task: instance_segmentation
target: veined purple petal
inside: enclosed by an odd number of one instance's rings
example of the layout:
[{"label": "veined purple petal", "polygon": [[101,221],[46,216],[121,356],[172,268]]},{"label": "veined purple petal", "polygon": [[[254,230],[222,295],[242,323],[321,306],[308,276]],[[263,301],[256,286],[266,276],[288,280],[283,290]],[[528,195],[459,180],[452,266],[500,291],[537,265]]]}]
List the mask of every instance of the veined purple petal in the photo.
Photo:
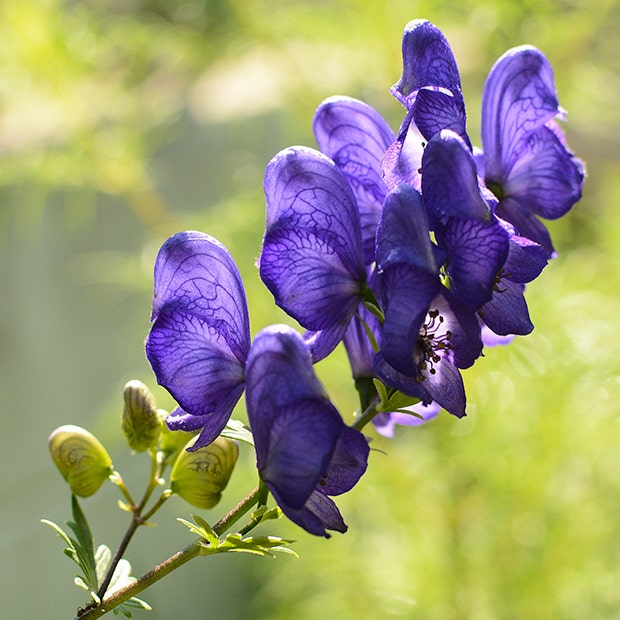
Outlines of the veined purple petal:
[{"label": "veined purple petal", "polygon": [[418,90],[424,87],[431,86],[443,87],[453,93],[461,93],[460,79],[457,65],[450,47],[445,37],[435,25],[426,20],[415,20],[408,23],[404,30],[402,42],[403,72],[399,82],[392,87],[391,92],[405,107],[409,109]]},{"label": "veined purple petal", "polygon": [[448,253],[447,272],[450,282],[450,292],[475,310],[490,300],[497,275],[504,264],[508,255],[509,243],[509,235],[494,217],[490,222],[453,217],[436,227],[437,242]]},{"label": "veined purple petal", "polygon": [[534,327],[530,319],[527,304],[523,295],[524,285],[505,278],[501,278],[498,286],[498,290],[494,291],[491,301],[484,305],[479,313],[485,324],[496,334],[500,336],[509,335],[528,335]]},{"label": "veined purple petal", "polygon": [[243,283],[233,259],[227,249],[216,239],[204,233],[193,230],[172,235],[164,244],[158,254],[154,269],[154,290],[151,317],[151,321],[155,321],[162,310],[171,308],[197,317],[225,339],[231,351],[241,364],[245,362],[250,344],[249,318]]},{"label": "veined purple petal", "polygon": [[546,250],[538,244],[524,237],[511,234],[510,239],[508,256],[504,266],[504,277],[514,282],[527,283],[535,279],[542,271],[547,264],[549,256]]},{"label": "veined purple petal", "polygon": [[531,46],[520,46],[507,51],[493,66],[486,80],[482,100],[482,127],[481,136],[485,160],[487,185],[504,183],[518,158],[522,142],[527,139],[528,135],[544,126],[548,121],[561,112],[556,94],[552,67],[542,52]]},{"label": "veined purple petal", "polygon": [[446,89],[435,87],[424,87],[419,90],[412,108],[414,112],[413,118],[422,135],[428,140],[432,139],[434,135],[445,129],[451,130],[458,134],[471,151],[472,146],[466,131],[466,116],[462,96],[456,96]]},{"label": "veined purple petal", "polygon": [[353,190],[359,210],[365,259],[366,265],[374,261],[374,247],[376,228],[387,189],[382,179],[381,168],[381,161],[385,152],[395,139],[395,134],[379,113],[365,103],[349,97],[332,97],[324,101],[316,111],[313,124],[313,128],[320,150],[334,161],[344,174]]},{"label": "veined purple petal", "polygon": [[259,262],[261,278],[274,296],[276,303],[308,329],[314,331],[329,328],[341,322],[347,323],[358,302],[366,274],[363,257],[359,216],[354,196],[346,178],[333,161],[317,151],[301,147],[296,147],[280,152],[268,165],[265,176],[266,216],[266,230]]},{"label": "veined purple petal", "polygon": [[325,475],[319,483],[319,490],[326,495],[340,495],[352,489],[366,471],[369,452],[369,445],[362,433],[348,426],[343,426]]},{"label": "veined purple petal", "polygon": [[[185,430],[204,429],[193,450],[209,443],[219,435],[243,391],[244,377],[243,369],[250,342],[248,311],[242,281],[232,258],[224,246],[213,238],[202,233],[191,231],[174,235],[162,247],[155,263],[155,282],[152,313],[153,324],[146,340],[146,354],[159,383],[169,391],[185,412],[182,417],[168,419],[172,427]],[[186,416],[197,416],[193,422]]]},{"label": "veined purple petal", "polygon": [[522,140],[518,154],[502,188],[504,194],[512,198],[531,211],[544,218],[555,219],[565,214],[581,197],[581,190],[585,174],[583,164],[565,146],[555,131],[545,125]]},{"label": "veined purple petal", "polygon": [[452,131],[444,130],[434,136],[426,146],[422,160],[422,192],[424,203],[434,223],[446,217],[458,217],[490,221],[490,210],[480,191],[476,166],[472,153],[460,137]]}]

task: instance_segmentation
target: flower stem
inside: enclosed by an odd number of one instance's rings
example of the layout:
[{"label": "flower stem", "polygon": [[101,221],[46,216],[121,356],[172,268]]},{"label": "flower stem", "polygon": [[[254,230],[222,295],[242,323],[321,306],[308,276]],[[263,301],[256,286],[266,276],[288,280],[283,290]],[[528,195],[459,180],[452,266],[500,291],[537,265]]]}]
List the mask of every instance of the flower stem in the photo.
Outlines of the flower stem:
[{"label": "flower stem", "polygon": [[379,398],[374,398],[370,404],[360,416],[356,420],[352,427],[358,430],[360,430],[367,424],[372,421],[373,418],[381,412],[377,410],[377,406],[379,403]]},{"label": "flower stem", "polygon": [[[89,606],[79,611],[75,620],[93,620],[102,616],[156,582],[200,554],[204,539],[200,538],[158,565],[128,586],[115,592],[96,606]],[[259,500],[261,490],[260,485],[254,489],[230,511],[213,526],[213,531],[219,536],[235,523],[253,507]],[[134,515],[134,518],[114,557],[117,563],[133,534],[143,520]],[[109,579],[108,583],[104,583],[106,590],[109,584]],[[111,577],[110,571],[106,577]]]}]

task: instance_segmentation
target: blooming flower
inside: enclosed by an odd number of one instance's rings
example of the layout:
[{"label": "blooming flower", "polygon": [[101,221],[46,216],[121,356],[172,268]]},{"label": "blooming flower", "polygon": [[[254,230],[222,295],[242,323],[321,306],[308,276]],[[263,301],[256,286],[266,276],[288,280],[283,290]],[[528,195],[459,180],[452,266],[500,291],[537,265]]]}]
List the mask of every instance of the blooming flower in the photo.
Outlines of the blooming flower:
[{"label": "blooming flower", "polygon": [[169,429],[187,431],[202,429],[199,437],[193,446],[194,450],[210,443],[221,433],[244,389],[244,366],[250,346],[249,319],[245,294],[241,278],[234,262],[227,249],[217,240],[203,233],[191,231],[176,234],[166,241],[160,250],[155,263],[155,282],[151,318],[153,323],[146,341],[146,354],[159,383],[167,389],[182,408],[166,418]]},{"label": "blooming flower", "polygon": [[257,467],[263,480],[286,516],[312,534],[329,537],[327,529],[343,532],[347,529],[340,513],[330,496],[342,494],[354,486],[366,469],[369,450],[367,442],[359,431],[347,426],[336,409],[329,400],[313,371],[310,351],[300,335],[290,327],[280,325],[266,328],[257,334],[251,349],[246,368],[247,383],[246,400],[249,423],[254,436],[257,456]]}]

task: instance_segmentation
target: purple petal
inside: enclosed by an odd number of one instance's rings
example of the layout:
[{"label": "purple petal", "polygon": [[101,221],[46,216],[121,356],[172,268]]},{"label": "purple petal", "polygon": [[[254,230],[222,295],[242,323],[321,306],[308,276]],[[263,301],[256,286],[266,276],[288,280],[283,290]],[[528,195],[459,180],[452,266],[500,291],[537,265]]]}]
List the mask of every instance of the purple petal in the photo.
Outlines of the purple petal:
[{"label": "purple petal", "polygon": [[384,119],[373,108],[358,100],[346,97],[333,97],[326,100],[320,105],[315,114],[313,128],[320,150],[332,159],[344,174],[353,190],[359,210],[365,259],[366,264],[370,264],[374,259],[374,247],[376,228],[387,189],[382,179],[381,168],[381,161],[385,152],[395,139],[395,134]]},{"label": "purple petal", "polygon": [[530,211],[518,202],[510,197],[505,197],[499,203],[496,209],[496,215],[514,226],[518,234],[538,244],[546,251],[549,257],[555,255],[555,251],[548,231],[544,224]]},{"label": "purple petal", "polygon": [[457,134],[449,130],[445,130],[437,134],[426,146],[422,160],[422,192],[424,203],[434,222],[446,217],[462,217],[489,221],[490,215],[489,208],[480,191],[476,165],[471,151]]},{"label": "purple petal", "polygon": [[361,304],[358,311],[350,323],[344,336],[343,341],[351,367],[352,375],[354,379],[373,377],[374,373],[373,368],[373,359],[376,352],[373,348],[372,344],[369,339],[366,328],[370,329],[378,346],[381,346],[382,334],[381,326],[377,317],[369,311]]},{"label": "purple petal", "polygon": [[358,303],[365,276],[359,217],[355,200],[346,178],[331,160],[317,151],[300,147],[282,151],[268,165],[265,177],[265,191],[267,207],[266,230],[259,262],[261,278],[274,296],[277,304],[309,330],[316,331],[348,322]]},{"label": "purple petal", "polygon": [[462,98],[444,89],[426,87],[419,90],[413,104],[414,120],[422,135],[428,140],[432,139],[434,135],[445,129],[451,130],[458,134],[471,151],[472,146],[466,131],[466,117]]},{"label": "purple petal", "polygon": [[436,26],[427,20],[415,20],[408,23],[404,30],[402,42],[403,72],[399,82],[392,87],[391,92],[408,110],[417,91],[423,87],[432,86],[442,87],[453,93],[461,93],[459,72],[450,47],[444,36]]},{"label": "purple petal", "polygon": [[511,335],[528,335],[534,327],[530,320],[529,313],[523,293],[525,285],[502,278],[493,294],[491,301],[484,305],[479,313],[485,324],[496,334],[500,336]]},{"label": "purple petal", "polygon": [[278,490],[270,488],[278,504],[281,508],[284,514],[292,521],[310,533],[319,536],[330,537],[326,530],[331,530],[343,533],[347,531],[347,527],[335,503],[327,496],[317,490],[312,493],[303,507],[299,509],[293,509],[286,504],[279,495]]},{"label": "purple petal", "polygon": [[552,68],[545,56],[537,49],[531,46],[521,46],[507,51],[493,66],[486,80],[482,100],[482,130],[481,135],[485,161],[487,185],[503,184],[508,176],[528,135],[544,126],[548,121],[561,112],[557,99]]},{"label": "purple petal", "polygon": [[475,310],[490,300],[496,277],[506,260],[509,247],[509,236],[495,218],[489,222],[454,217],[448,219],[445,225],[439,225],[436,229],[437,240],[440,246],[446,250],[448,255],[447,272],[450,282],[450,289],[452,293]]},{"label": "purple petal", "polygon": [[154,268],[154,291],[151,316],[151,321],[155,321],[162,309],[172,308],[199,318],[225,338],[229,347],[240,363],[245,362],[250,344],[249,319],[244,288],[239,272],[229,252],[218,240],[202,232],[190,231],[176,234],[167,240],[159,251]]},{"label": "purple petal", "polygon": [[352,489],[366,471],[369,452],[368,443],[360,431],[344,425],[341,431],[325,476],[320,482],[319,490],[326,495],[340,495]]},{"label": "purple petal", "polygon": [[504,277],[512,281],[522,283],[530,282],[539,276],[543,269],[547,264],[549,257],[547,251],[538,244],[526,238],[511,234],[510,239],[508,256],[504,268]]},{"label": "purple petal", "polygon": [[418,332],[431,300],[435,297],[440,286],[437,267],[434,260],[425,212],[418,193],[408,186],[402,185],[388,195],[377,235],[377,272],[385,308],[382,350],[387,360],[404,373],[415,371],[412,353],[418,338]]},{"label": "purple petal", "polygon": [[581,197],[581,190],[585,174],[583,164],[567,149],[554,131],[547,127],[543,127],[530,134],[521,143],[518,155],[502,188],[504,195],[509,196],[531,211],[544,218],[555,219],[565,214]]}]

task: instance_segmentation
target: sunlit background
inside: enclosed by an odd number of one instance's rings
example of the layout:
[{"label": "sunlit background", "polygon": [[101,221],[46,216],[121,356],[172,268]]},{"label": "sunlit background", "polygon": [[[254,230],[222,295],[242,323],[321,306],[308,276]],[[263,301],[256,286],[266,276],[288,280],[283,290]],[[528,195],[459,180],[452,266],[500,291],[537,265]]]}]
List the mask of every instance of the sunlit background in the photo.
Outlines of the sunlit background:
[{"label": "sunlit background", "polygon": [[[47,453],[47,437],[54,427],[70,422],[90,429],[105,443],[118,470],[139,490],[149,469],[145,455],[129,455],[119,428],[123,384],[136,377],[153,387],[161,408],[173,406],[166,393],[156,386],[143,352],[150,305],[153,260],[161,243],[172,233],[191,228],[210,232],[229,247],[246,282],[253,331],[285,319],[261,284],[254,265],[260,246],[264,214],[261,184],[265,164],[280,149],[293,144],[315,145],[311,130],[312,112],[325,97],[343,93],[366,100],[397,127],[404,112],[388,92],[401,73],[400,40],[405,23],[420,16],[433,20],[448,36],[460,67],[472,141],[478,144],[481,89],[492,62],[509,47],[530,42],[543,50],[553,64],[561,103],[568,111],[567,141],[589,168],[583,199],[563,221],[550,225],[559,255],[527,292],[536,332],[504,348],[491,349],[466,375],[470,414],[462,422],[443,412],[435,422],[419,429],[400,428],[392,442],[374,435],[369,470],[357,487],[338,502],[350,528],[347,534],[319,540],[283,520],[268,531],[296,539],[301,559],[222,556],[196,559],[142,595],[155,610],[135,613],[136,618],[296,620],[383,618],[398,617],[431,620],[620,618],[620,208],[620,64],[620,5],[614,0],[423,0],[290,0],[4,0],[0,7],[0,400],[2,409],[1,552],[3,567],[0,594],[2,618],[72,619],[85,594],[72,584],[76,568],[61,552],[63,543],[38,520],[44,517],[62,523],[70,518],[69,492]],[[193,538],[174,518],[196,511],[175,497],[157,514],[157,527],[140,529],[127,554],[138,576],[185,545]],[[110,484],[82,504],[98,542],[116,548],[129,519],[116,505],[118,491]],[[349,420],[356,405],[344,353],[340,351],[316,368],[336,404]],[[221,505],[200,515],[213,523],[255,485],[254,456],[246,446]]]}]

